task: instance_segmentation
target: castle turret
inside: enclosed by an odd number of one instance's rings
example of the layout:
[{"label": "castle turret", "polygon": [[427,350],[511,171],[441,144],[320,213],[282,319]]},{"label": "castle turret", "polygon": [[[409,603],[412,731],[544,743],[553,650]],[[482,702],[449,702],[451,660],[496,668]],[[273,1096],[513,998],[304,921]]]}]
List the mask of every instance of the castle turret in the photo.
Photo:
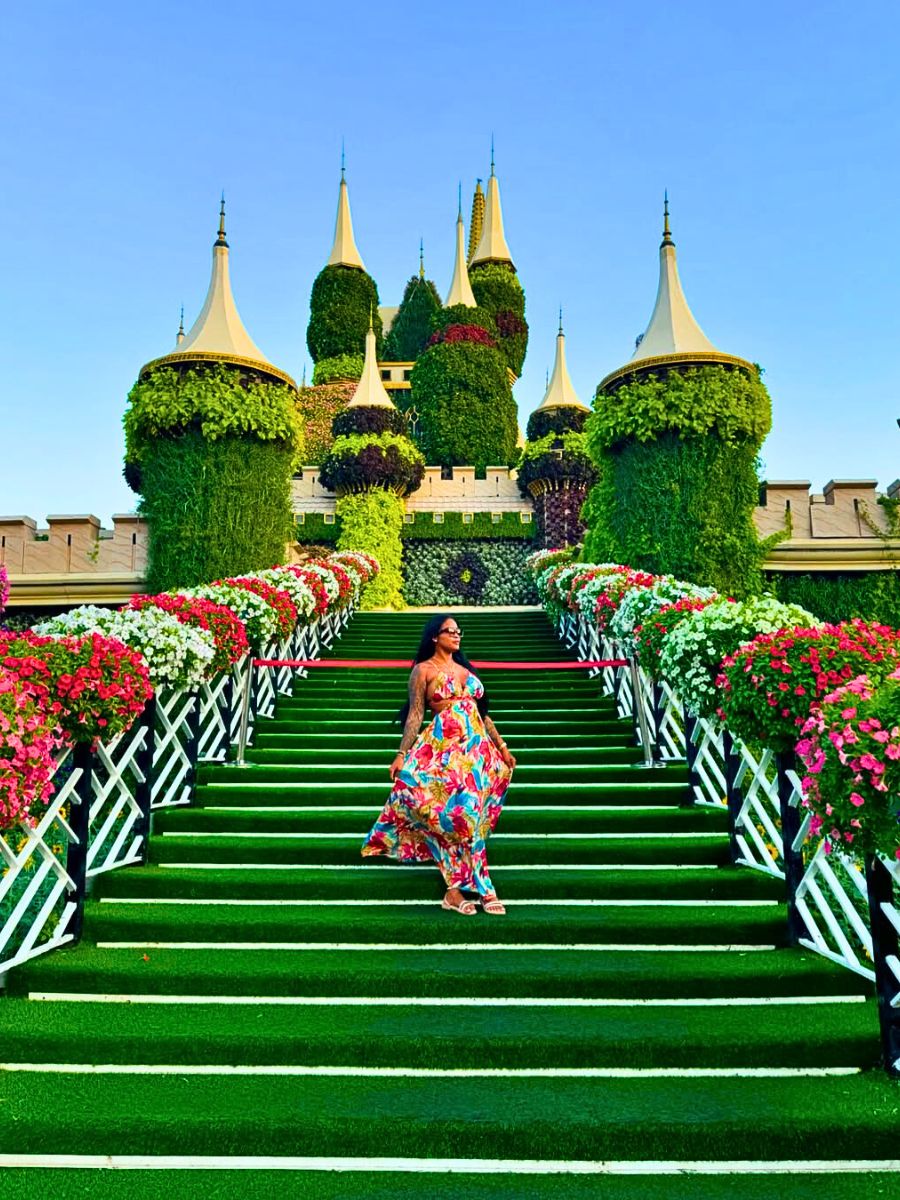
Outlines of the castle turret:
[{"label": "castle turret", "polygon": [[514,269],[511,254],[505,238],[499,186],[495,171],[492,150],[491,172],[489,178],[484,210],[483,228],[470,264],[499,263],[507,264]]},{"label": "castle turret", "polygon": [[355,242],[350,208],[348,187],[345,177],[345,169],[342,164],[333,245],[327,262],[329,266],[337,265],[356,268],[365,271],[364,264]]},{"label": "castle turret", "polygon": [[371,322],[365,341],[365,357],[363,371],[355,392],[346,408],[374,407],[396,409],[382,383],[377,359],[375,334]]},{"label": "castle turret", "polygon": [[139,373],[143,375],[160,366],[197,362],[226,362],[251,369],[296,387],[292,378],[271,363],[251,338],[238,313],[231,287],[229,269],[229,246],[225,232],[225,203],[223,195],[220,208],[218,234],[213,246],[213,257],[210,283],[202,310],[187,334],[180,325],[175,350],[144,365]]},{"label": "castle turret", "polygon": [[456,226],[456,249],[453,275],[445,303],[446,308],[456,305],[476,307],[476,301],[470,284],[467,266],[465,248],[465,233],[461,205],[461,187],[460,192],[457,221]]}]

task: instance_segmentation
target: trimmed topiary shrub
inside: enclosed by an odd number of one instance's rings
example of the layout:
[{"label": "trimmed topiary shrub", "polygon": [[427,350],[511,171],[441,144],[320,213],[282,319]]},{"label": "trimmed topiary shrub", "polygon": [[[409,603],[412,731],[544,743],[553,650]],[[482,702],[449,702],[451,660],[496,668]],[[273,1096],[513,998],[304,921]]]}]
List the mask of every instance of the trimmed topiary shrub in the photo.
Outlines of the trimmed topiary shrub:
[{"label": "trimmed topiary shrub", "polygon": [[470,269],[470,282],[478,305],[491,313],[496,325],[500,341],[500,347],[507,364],[516,376],[520,375],[526,354],[528,342],[528,327],[525,317],[525,296],[520,282],[512,267],[497,263],[474,264]]},{"label": "trimmed topiary shrub", "polygon": [[600,474],[582,512],[590,528],[584,551],[591,559],[623,561],[656,573],[672,573],[741,597],[762,590],[761,564],[773,539],[761,543],[752,520],[758,499],[757,454],[770,425],[770,401],[759,376],[711,365],[627,383],[611,394],[597,392],[595,411],[586,424],[587,446]]},{"label": "trimmed topiary shrub", "polygon": [[[393,433],[375,434],[348,434],[336,438],[329,454],[321,466],[319,479],[323,487],[339,493],[361,492],[373,488],[387,489],[402,497],[417,489],[424,475],[424,458],[408,439]],[[343,545],[339,548],[369,550],[366,546]]]},{"label": "trimmed topiary shrub", "polygon": [[435,318],[443,306],[433,281],[417,276],[411,277],[406,286],[401,304],[384,342],[383,360],[393,362],[413,362],[424,348],[434,328]]},{"label": "trimmed topiary shrub", "polygon": [[470,341],[447,341],[429,347],[418,359],[411,375],[412,401],[419,413],[422,444],[429,462],[444,465],[472,465],[481,473],[489,465],[512,464],[515,460],[518,431],[516,408],[504,362],[499,352],[491,346]]},{"label": "trimmed topiary shrub", "polygon": [[382,323],[378,312],[379,300],[376,283],[367,273],[357,268],[340,265],[328,265],[320,272],[313,284],[310,302],[310,319],[307,331],[307,344],[314,363],[344,355],[364,355],[365,339],[371,320],[376,336],[377,354],[381,358],[382,340]]},{"label": "trimmed topiary shrub", "polygon": [[589,414],[587,410],[568,406],[536,410],[529,417],[526,430],[526,436],[529,442],[538,440],[551,433],[558,434],[569,432],[582,432]]},{"label": "trimmed topiary shrub", "polygon": [[345,495],[337,500],[336,513],[341,523],[337,549],[361,551],[377,557],[381,571],[364,589],[360,606],[364,610],[388,607],[398,609],[403,607],[401,563],[402,554],[400,538],[404,509],[403,501],[399,496],[383,489],[373,489],[365,492]]},{"label": "trimmed topiary shrub", "polygon": [[343,382],[348,380],[357,381],[361,378],[364,364],[364,357],[360,354],[343,354],[332,357],[322,359],[315,363],[313,374],[313,386],[319,385],[337,381]]},{"label": "trimmed topiary shrub", "polygon": [[498,336],[498,330],[492,314],[485,309],[478,307],[471,307],[460,304],[440,309],[434,316],[432,333],[454,325],[469,326],[475,326],[484,330],[496,340]]},{"label": "trimmed topiary shrub", "polygon": [[140,470],[141,512],[147,519],[149,530],[147,585],[150,591],[163,591],[268,566],[281,559],[292,528],[290,480],[303,454],[302,422],[297,410],[295,389],[221,364],[182,371],[163,367],[140,379],[132,388],[125,417],[126,459]]},{"label": "trimmed topiary shrub", "polygon": [[194,430],[175,438],[161,439],[143,460],[143,497],[139,508],[149,523],[149,547],[146,588],[152,592],[200,584],[212,579],[249,572],[282,560],[293,529],[290,495],[292,452],[281,445],[233,437],[210,441]]}]

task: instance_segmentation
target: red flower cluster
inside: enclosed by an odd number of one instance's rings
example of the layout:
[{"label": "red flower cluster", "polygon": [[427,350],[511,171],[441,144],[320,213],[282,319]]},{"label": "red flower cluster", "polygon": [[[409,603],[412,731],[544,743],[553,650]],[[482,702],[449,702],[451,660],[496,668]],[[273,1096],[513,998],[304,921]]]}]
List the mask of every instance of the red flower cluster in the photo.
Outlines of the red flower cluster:
[{"label": "red flower cluster", "polygon": [[724,659],[716,682],[722,693],[718,714],[736,736],[783,751],[791,749],[814,704],[823,696],[864,673],[876,684],[897,667],[900,650],[900,634],[887,626],[856,620],[838,625],[831,624],[812,628],[797,628],[759,635]]},{"label": "red flower cluster", "polygon": [[339,595],[335,607],[339,609],[345,607],[351,600],[354,590],[353,582],[345,570],[330,559],[310,560],[315,565],[326,569],[334,576],[339,588]]},{"label": "red flower cluster", "polygon": [[472,343],[495,348],[497,343],[493,337],[485,330],[479,326],[460,324],[452,324],[443,329],[436,331],[426,345],[431,346],[443,343]]},{"label": "red flower cluster", "polygon": [[634,639],[641,664],[652,676],[656,677],[664,640],[673,628],[690,613],[700,611],[712,601],[693,598],[682,598],[672,604],[662,607],[651,621],[646,624],[635,626]]},{"label": "red flower cluster", "polygon": [[796,750],[808,773],[802,780],[803,805],[812,812],[810,831],[814,837],[824,832],[826,853],[839,847],[855,855],[880,853],[900,859],[900,707],[900,669],[888,676],[876,690],[867,675],[861,675],[823,698],[804,724]]},{"label": "red flower cluster", "polygon": [[55,753],[63,740],[55,718],[47,712],[38,691],[12,671],[0,666],[0,831],[13,828],[18,824],[33,824],[42,806],[46,805],[55,790],[51,781],[56,766]]},{"label": "red flower cluster", "polygon": [[149,607],[155,607],[174,615],[181,623],[203,629],[211,633],[214,639],[216,652],[210,668],[210,674],[215,675],[226,671],[248,651],[249,645],[244,625],[231,609],[207,599],[187,597],[183,595],[163,593],[156,595],[134,596],[128,607],[139,610]]},{"label": "red flower cluster", "polygon": [[315,598],[315,606],[314,613],[317,617],[326,613],[329,605],[329,599],[327,590],[321,578],[313,571],[306,570],[303,566],[287,565],[283,569],[290,572],[307,585]]},{"label": "red flower cluster", "polygon": [[297,621],[297,611],[288,593],[277,588],[271,584],[259,579],[237,577],[220,582],[255,593],[267,602],[275,612],[278,619],[278,634],[283,639],[290,636]]},{"label": "red flower cluster", "polygon": [[610,621],[615,614],[626,592],[633,588],[651,587],[657,578],[653,574],[628,568],[615,571],[616,576],[598,596],[595,605],[595,611],[598,627],[601,632],[606,630]]},{"label": "red flower cluster", "polygon": [[109,740],[129,728],[153,693],[147,667],[140,655],[116,639],[94,633],[79,637],[43,637],[29,630],[18,634],[0,633],[0,665],[13,673],[36,695],[47,714],[73,741]]}]

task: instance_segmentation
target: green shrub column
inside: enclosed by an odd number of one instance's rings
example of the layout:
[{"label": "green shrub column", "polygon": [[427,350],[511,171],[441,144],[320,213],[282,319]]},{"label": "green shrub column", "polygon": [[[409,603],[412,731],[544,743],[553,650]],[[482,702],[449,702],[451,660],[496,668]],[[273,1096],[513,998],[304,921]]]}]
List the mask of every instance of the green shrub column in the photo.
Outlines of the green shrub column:
[{"label": "green shrub column", "polygon": [[610,394],[599,392],[587,428],[588,448],[599,470],[599,481],[590,492],[583,511],[589,530],[584,552],[592,561],[616,561],[657,573],[671,573],[740,597],[762,589],[761,566],[770,543],[759,540],[752,518],[758,500],[757,455],[771,422],[769,395],[755,371],[706,366],[628,382]]},{"label": "green shrub column", "polygon": [[405,606],[402,594],[402,558],[401,533],[405,508],[403,500],[393,492],[381,489],[343,495],[336,501],[336,514],[341,522],[341,531],[337,544],[338,550],[354,550],[369,553],[378,559],[381,568],[379,573],[363,592],[360,608],[364,610],[388,608],[401,609]]}]

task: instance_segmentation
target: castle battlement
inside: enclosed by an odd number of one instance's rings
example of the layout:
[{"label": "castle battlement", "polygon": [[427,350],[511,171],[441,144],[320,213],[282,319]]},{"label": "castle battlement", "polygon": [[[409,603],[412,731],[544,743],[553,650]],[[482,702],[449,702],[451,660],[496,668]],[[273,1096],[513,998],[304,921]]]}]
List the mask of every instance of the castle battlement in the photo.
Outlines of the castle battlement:
[{"label": "castle battlement", "polygon": [[[532,512],[532,503],[520,495],[516,479],[516,472],[505,466],[487,467],[485,479],[475,479],[475,467],[454,467],[445,479],[442,467],[426,467],[422,485],[406,501],[407,511],[447,511]],[[323,513],[334,512],[336,496],[319,485],[319,467],[311,466],[303,469],[302,477],[293,481],[292,489],[293,507],[296,512]]]}]

